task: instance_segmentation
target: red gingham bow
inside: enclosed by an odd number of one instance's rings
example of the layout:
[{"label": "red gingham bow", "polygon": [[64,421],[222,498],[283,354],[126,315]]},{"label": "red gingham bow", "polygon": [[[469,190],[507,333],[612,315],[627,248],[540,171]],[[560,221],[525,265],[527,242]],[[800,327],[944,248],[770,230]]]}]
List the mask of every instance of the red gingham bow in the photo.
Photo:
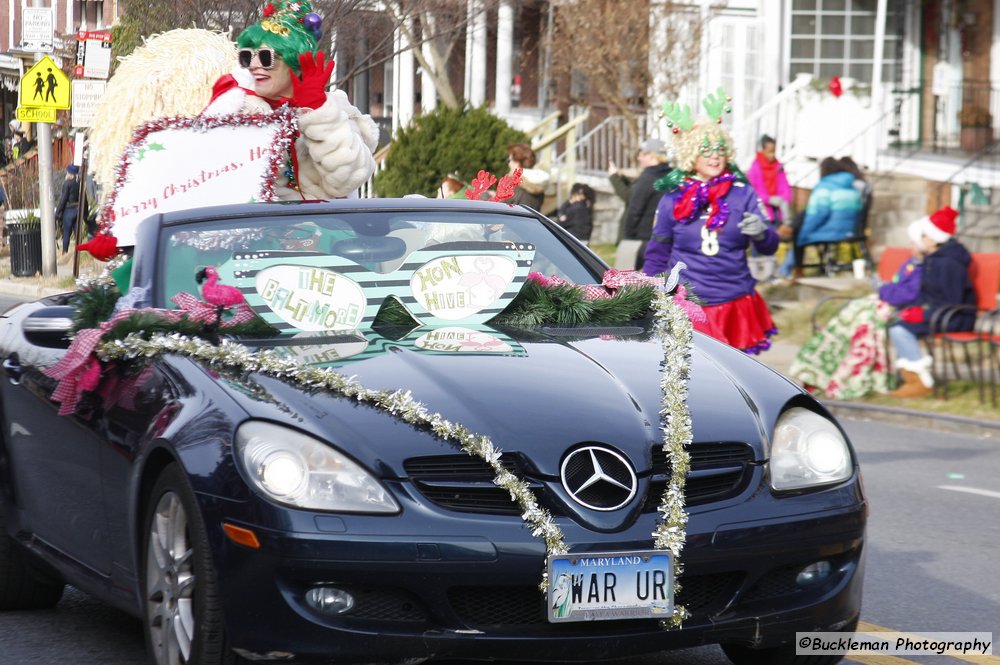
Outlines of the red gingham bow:
[{"label": "red gingham bow", "polygon": [[[52,401],[60,403],[59,415],[64,416],[74,413],[84,392],[93,391],[100,383],[102,367],[94,352],[106,333],[118,323],[137,313],[153,314],[170,322],[175,322],[186,316],[191,321],[209,324],[217,318],[216,308],[203,302],[186,292],[180,292],[171,300],[182,309],[172,310],[155,308],[127,309],[119,312],[98,327],[79,330],[67,352],[57,364],[44,370],[44,375],[60,381],[51,396]],[[248,322],[256,316],[253,311],[245,302],[237,305],[234,316],[220,324],[220,328],[224,329]]]}]

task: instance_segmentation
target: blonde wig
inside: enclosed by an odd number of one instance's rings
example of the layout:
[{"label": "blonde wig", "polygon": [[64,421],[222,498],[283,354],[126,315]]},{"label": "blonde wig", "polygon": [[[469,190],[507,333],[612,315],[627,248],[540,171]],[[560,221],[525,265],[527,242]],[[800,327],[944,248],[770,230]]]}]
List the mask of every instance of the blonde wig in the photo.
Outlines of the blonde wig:
[{"label": "blonde wig", "polygon": [[676,167],[685,173],[693,172],[696,159],[703,149],[713,150],[717,149],[721,150],[727,165],[731,165],[734,158],[733,141],[727,129],[720,123],[707,117],[700,117],[694,123],[690,130],[681,130],[674,135],[673,148]]}]

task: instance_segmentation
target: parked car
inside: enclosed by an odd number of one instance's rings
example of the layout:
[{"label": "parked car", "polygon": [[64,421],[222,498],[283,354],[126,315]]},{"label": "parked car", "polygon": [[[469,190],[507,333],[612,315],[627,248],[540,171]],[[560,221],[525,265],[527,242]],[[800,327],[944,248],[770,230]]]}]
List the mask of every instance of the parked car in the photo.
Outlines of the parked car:
[{"label": "parked car", "polygon": [[[412,662],[432,658],[587,661],[718,643],[734,663],[806,662],[795,655],[795,631],[852,631],[861,608],[867,506],[856,456],[845,432],[821,404],[779,374],[725,344],[696,333],[687,384],[693,438],[685,490],[687,521],[680,594],[671,593],[672,559],[652,541],[671,468],[662,440],[664,347],[649,316],[615,324],[496,323],[534,271],[575,284],[600,284],[607,265],[553,222],[525,208],[485,202],[404,199],[227,206],[156,215],[139,226],[128,295],[133,307],[177,308],[170,299],[182,290],[212,300],[207,286],[236,286],[272,332],[232,338],[221,304],[204,322],[221,356],[210,362],[180,347],[108,360],[56,403],[52,367],[66,358],[71,321],[85,319],[83,293],[14,306],[0,318],[0,349],[5,375],[0,392],[0,609],[55,607],[67,583],[142,619],[151,661],[161,665],[301,660],[344,662]],[[567,556],[552,551],[487,462],[408,418],[410,397],[424,405],[444,432],[461,426],[492,441],[504,469],[523,481],[566,541]],[[278,371],[287,366],[333,370],[373,390],[403,390],[403,406],[389,410],[325,389],[310,375]],[[662,625],[677,604],[691,613],[679,628]],[[274,365],[240,365],[243,350]],[[388,296],[408,319],[389,317]],[[548,565],[548,594],[539,590]]]}]

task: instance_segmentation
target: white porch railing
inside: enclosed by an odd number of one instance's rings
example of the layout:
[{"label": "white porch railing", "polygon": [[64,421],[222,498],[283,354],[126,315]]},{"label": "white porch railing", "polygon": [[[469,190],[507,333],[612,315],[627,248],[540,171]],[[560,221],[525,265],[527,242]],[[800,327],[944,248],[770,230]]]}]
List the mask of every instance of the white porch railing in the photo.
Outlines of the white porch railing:
[{"label": "white porch railing", "polygon": [[799,74],[790,84],[744,119],[739,125],[734,126],[732,134],[736,143],[735,147],[737,158],[748,161],[757,152],[759,139],[764,133],[775,138],[777,155],[783,159],[793,154],[795,150],[798,116],[800,108],[799,97],[800,92],[810,87],[813,77],[808,74]]},{"label": "white porch railing", "polygon": [[590,175],[606,174],[610,162],[614,162],[619,168],[627,169],[636,167],[636,155],[638,147],[645,136],[646,117],[641,115],[636,119],[635,130],[625,116],[608,116],[574,142],[567,141],[565,150],[557,155],[553,161],[551,172],[556,185],[556,201],[564,201],[569,186],[573,184],[581,172]]}]

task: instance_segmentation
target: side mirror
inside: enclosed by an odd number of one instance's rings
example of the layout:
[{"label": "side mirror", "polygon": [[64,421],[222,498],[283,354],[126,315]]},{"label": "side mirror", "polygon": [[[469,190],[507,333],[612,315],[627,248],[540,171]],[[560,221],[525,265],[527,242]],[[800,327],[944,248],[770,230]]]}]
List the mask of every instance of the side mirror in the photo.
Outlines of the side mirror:
[{"label": "side mirror", "polygon": [[70,344],[69,334],[73,326],[74,307],[62,305],[43,307],[29,315],[22,321],[22,332],[26,340],[33,345],[52,348],[68,348]]}]

